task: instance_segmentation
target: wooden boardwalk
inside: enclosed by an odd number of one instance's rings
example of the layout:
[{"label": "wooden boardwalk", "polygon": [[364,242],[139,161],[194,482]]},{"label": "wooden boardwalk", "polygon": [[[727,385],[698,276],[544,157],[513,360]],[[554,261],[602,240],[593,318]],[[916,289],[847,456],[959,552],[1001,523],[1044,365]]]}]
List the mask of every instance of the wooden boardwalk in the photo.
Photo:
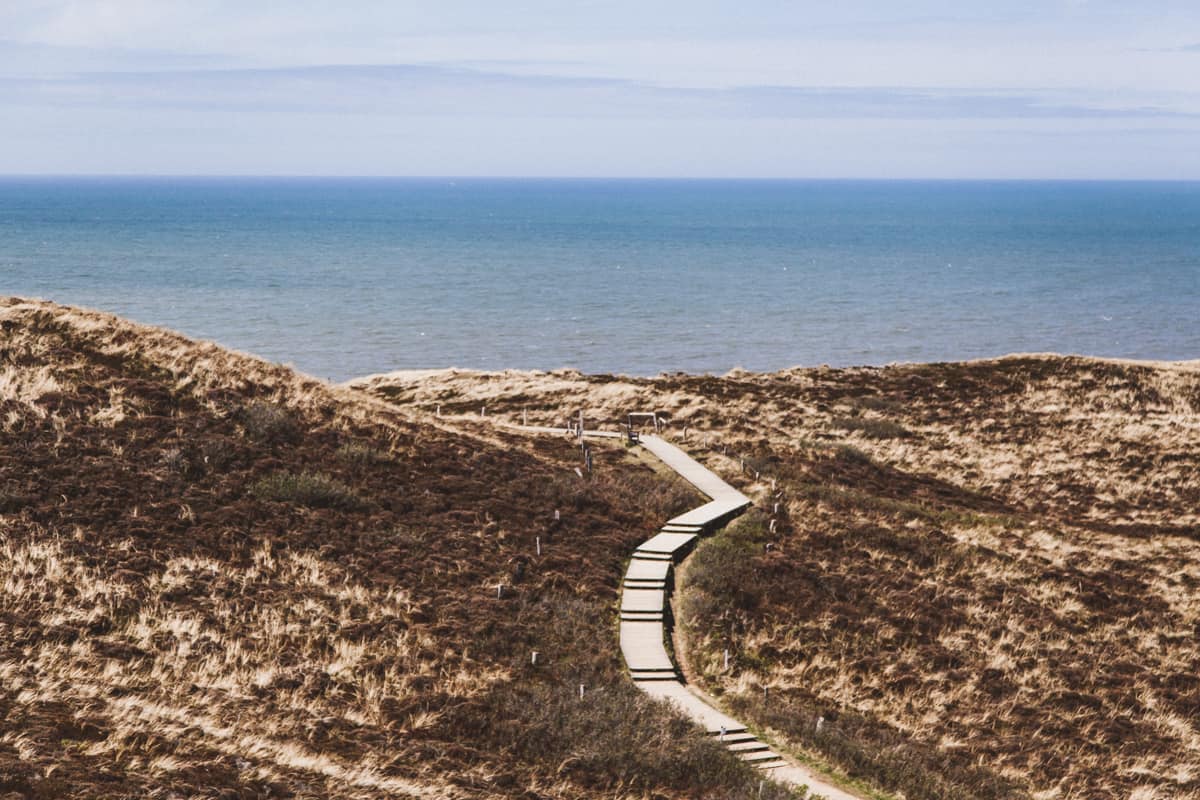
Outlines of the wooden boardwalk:
[{"label": "wooden boardwalk", "polygon": [[[635,549],[622,582],[619,637],[621,651],[635,685],[651,696],[671,703],[744,761],[769,773],[773,779],[810,789],[810,797],[831,800],[861,800],[831,784],[807,768],[786,761],[746,729],[744,725],[712,706],[684,683],[667,650],[669,595],[673,566],[689,554],[700,537],[720,528],[751,506],[750,500],[679,448],[654,435],[642,435],[639,443],[711,500],[666,522],[660,531]],[[566,434],[566,428],[521,428],[530,432]],[[585,436],[619,437],[623,434],[598,431],[585,431]]]},{"label": "wooden boardwalk", "polygon": [[635,684],[647,694],[672,703],[743,760],[770,773],[777,780],[808,787],[812,796],[833,800],[859,800],[854,796],[828,783],[808,769],[787,762],[733,718],[721,712],[689,689],[680,677],[665,648],[670,573],[673,566],[691,551],[699,537],[720,528],[751,506],[750,500],[679,448],[653,435],[642,436],[639,443],[711,500],[666,522],[661,531],[637,548],[623,579],[620,628],[621,650]]}]

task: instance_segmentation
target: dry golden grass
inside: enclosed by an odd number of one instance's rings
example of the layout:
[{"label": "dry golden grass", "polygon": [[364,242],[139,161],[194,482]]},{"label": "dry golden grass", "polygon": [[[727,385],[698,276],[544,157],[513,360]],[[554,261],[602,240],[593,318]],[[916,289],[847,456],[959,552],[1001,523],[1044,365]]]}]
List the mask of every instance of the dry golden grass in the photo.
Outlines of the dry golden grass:
[{"label": "dry golden grass", "polygon": [[[93,312],[8,298],[0,305],[0,798],[247,797],[338,798],[431,797],[689,797],[709,788],[718,796],[749,798],[757,793],[757,776],[676,715],[640,695],[623,674],[610,635],[622,559],[663,517],[695,502],[690,490],[662,479],[617,448],[596,450],[594,475],[576,477],[577,452],[569,443],[514,437],[468,423],[425,421],[360,393],[325,385],[270,363]],[[534,648],[542,654],[536,670],[527,663]]]},{"label": "dry golden grass", "polygon": [[[375,379],[361,384],[412,413],[475,414],[485,404],[491,417],[554,426],[583,410],[596,424],[619,425],[630,410],[659,410],[669,419],[668,435],[683,441],[758,499],[778,528],[751,521],[700,549],[679,616],[688,629],[690,668],[731,707],[797,745],[908,797],[1177,798],[1200,798],[1200,583],[1200,481],[1194,456],[1200,449],[1200,366],[1033,355],[962,364],[908,365],[877,369],[799,369],[779,373],[635,379],[560,373],[440,373],[418,381]],[[725,648],[736,654],[731,671],[722,670]]]}]

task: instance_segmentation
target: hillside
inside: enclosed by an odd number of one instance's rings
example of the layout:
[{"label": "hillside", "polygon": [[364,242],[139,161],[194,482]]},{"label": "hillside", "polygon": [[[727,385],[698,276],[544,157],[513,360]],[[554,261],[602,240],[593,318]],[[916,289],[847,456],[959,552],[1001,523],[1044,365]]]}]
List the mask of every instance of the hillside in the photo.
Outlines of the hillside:
[{"label": "hillside", "polygon": [[758,500],[760,510],[702,546],[687,565],[677,600],[677,642],[693,679],[721,697],[722,704],[794,748],[907,798],[1200,798],[1200,601],[1200,473],[1200,364],[1145,364],[1037,355],[978,362],[851,369],[798,369],[778,373],[636,379],[563,372],[376,376],[357,383],[409,412],[474,413],[483,405],[494,418],[560,425],[583,409],[589,425],[616,427],[630,410],[660,410],[670,436]]},{"label": "hillside", "polygon": [[578,451],[568,443],[508,435],[485,423],[445,422],[301,376],[286,368],[97,313],[11,298],[0,301],[0,798],[22,798],[745,797],[782,795],[683,720],[637,693],[622,672],[614,642],[616,589],[624,557],[666,517],[697,501],[690,488],[656,473],[620,448],[596,448],[594,473],[577,476]]}]

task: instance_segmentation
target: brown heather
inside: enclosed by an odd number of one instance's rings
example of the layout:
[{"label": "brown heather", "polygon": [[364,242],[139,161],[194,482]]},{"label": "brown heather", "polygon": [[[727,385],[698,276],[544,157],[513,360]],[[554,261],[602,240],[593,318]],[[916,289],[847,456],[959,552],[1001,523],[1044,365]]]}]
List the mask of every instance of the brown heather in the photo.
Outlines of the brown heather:
[{"label": "brown heather", "polygon": [[[593,476],[576,477],[577,450],[565,442],[508,435],[489,426],[417,414],[250,357],[104,315],[34,301],[0,299],[0,798],[12,798],[758,797],[759,777],[677,716],[638,693],[624,675],[616,652],[614,601],[624,556],[666,516],[697,502],[689,488],[655,473],[621,448],[597,448]],[[768,783],[762,796],[781,797],[784,791]]]},{"label": "brown heather", "polygon": [[[1200,798],[1200,364],[1155,364],[1030,354],[980,362],[853,369],[799,369],[770,374],[629,379],[573,373],[440,373],[415,381],[398,374],[359,382],[407,412],[468,412],[485,404],[494,417],[558,425],[582,407],[595,425],[616,425],[629,410],[659,409],[670,420],[668,431],[711,465],[756,498],[760,510],[700,547],[678,582],[678,642],[691,677],[719,696],[724,705],[795,749],[834,764],[844,772],[910,799],[997,798],[1158,800]],[[730,670],[722,668],[725,648],[733,654]],[[768,524],[777,501],[776,533]]]}]

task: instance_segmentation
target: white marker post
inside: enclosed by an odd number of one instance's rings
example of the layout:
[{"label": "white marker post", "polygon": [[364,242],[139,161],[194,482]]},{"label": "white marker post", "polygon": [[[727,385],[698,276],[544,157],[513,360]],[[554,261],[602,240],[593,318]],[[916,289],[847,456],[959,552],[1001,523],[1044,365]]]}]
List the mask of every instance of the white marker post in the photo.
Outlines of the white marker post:
[{"label": "white marker post", "polygon": [[535,537],[536,549],[536,554],[540,557],[542,554],[540,539],[540,536]]}]

